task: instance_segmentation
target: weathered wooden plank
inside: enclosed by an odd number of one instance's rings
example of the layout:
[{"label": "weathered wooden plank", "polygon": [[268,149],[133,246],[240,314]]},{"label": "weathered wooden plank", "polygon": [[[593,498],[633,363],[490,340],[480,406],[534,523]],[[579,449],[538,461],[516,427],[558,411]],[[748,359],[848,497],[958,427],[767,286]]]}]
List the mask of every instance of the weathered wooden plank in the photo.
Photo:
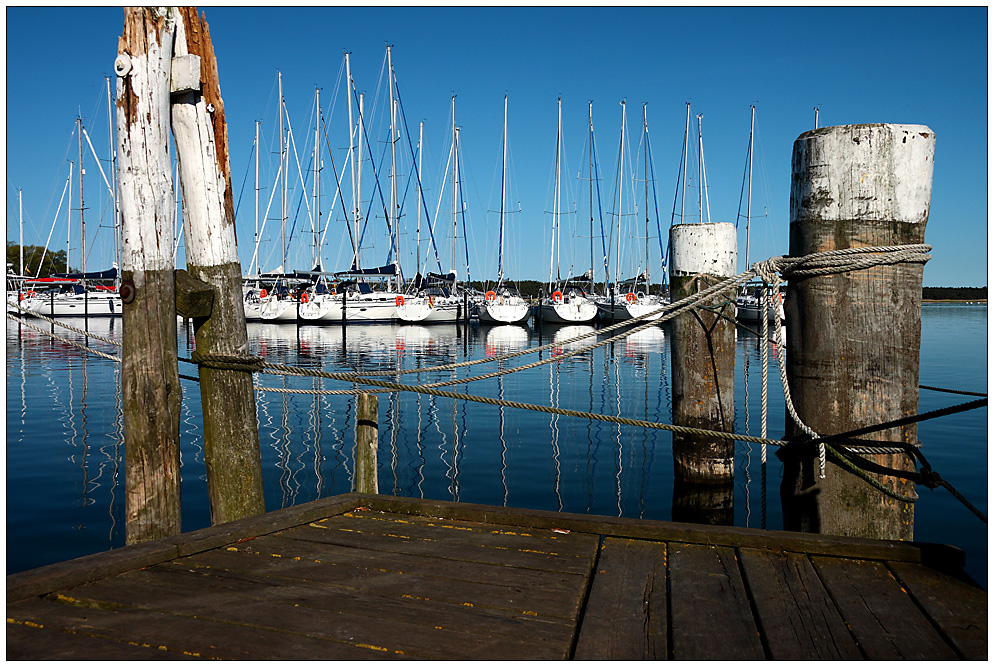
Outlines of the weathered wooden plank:
[{"label": "weathered wooden plank", "polygon": [[[915,562],[921,562],[923,549],[944,549],[941,545],[781,531],[765,531],[759,529],[609,517],[490,506],[467,503],[357,494],[358,501],[371,510],[506,525],[533,529],[546,528],[630,538],[691,544],[719,544],[735,547],[750,547],[835,556]],[[952,549],[950,554],[954,555],[958,550]]]},{"label": "weathered wooden plank", "polygon": [[173,651],[166,651],[154,646],[132,644],[80,634],[8,622],[6,636],[6,657],[7,661],[18,660],[78,660],[85,656],[94,657],[111,660],[174,660],[197,659],[193,656]]},{"label": "weathered wooden plank", "polygon": [[745,579],[756,611],[758,622],[771,658],[775,660],[854,660],[863,658],[857,645],[807,557],[801,554],[742,548],[739,552]]},{"label": "weathered wooden plank", "polygon": [[334,517],[309,524],[308,529],[302,528],[286,531],[288,536],[331,544],[382,550],[400,554],[430,555],[457,560],[466,560],[499,565],[536,568],[551,571],[582,573],[588,572],[596,550],[596,542],[592,541],[589,556],[562,555],[552,550],[542,550],[525,546],[505,546],[493,543],[496,536],[460,531],[448,531],[418,535],[417,531],[393,530],[388,526],[366,525],[356,529],[351,518]]},{"label": "weathered wooden plank", "polygon": [[171,564],[163,564],[155,567],[122,575],[129,581],[147,582],[167,589],[160,592],[162,597],[194,595],[209,591],[262,600],[297,603],[303,607],[349,614],[373,620],[377,624],[389,623],[394,620],[441,629],[470,633],[483,633],[489,636],[555,643],[568,647],[572,639],[573,619],[543,618],[518,611],[488,608],[481,605],[451,604],[417,598],[381,594],[306,580],[290,580],[276,576],[202,568],[188,568]]},{"label": "weathered wooden plank", "polygon": [[985,590],[922,565],[905,563],[889,563],[890,568],[897,576],[902,585],[914,598],[939,628],[941,632],[963,657],[970,660],[986,660],[988,656],[988,596]]},{"label": "weathered wooden plank", "polygon": [[667,618],[666,545],[661,543],[609,538],[604,541],[595,569],[589,597],[585,608],[573,658],[579,660],[646,660],[667,658]]},{"label": "weathered wooden plank", "polygon": [[176,562],[185,566],[208,568],[212,571],[225,570],[240,574],[262,574],[295,581],[347,587],[354,590],[406,598],[428,600],[438,603],[478,606],[548,619],[574,619],[579,609],[581,592],[557,589],[555,580],[550,580],[550,587],[532,588],[511,587],[499,584],[501,568],[496,568],[491,583],[485,583],[444,578],[445,564],[452,561],[440,559],[439,567],[433,575],[414,574],[403,571],[408,555],[389,554],[395,563],[385,568],[340,567],[335,564],[294,559],[285,554],[278,558],[245,544],[240,550],[211,552],[192,556]]},{"label": "weathered wooden plank", "polygon": [[318,500],[300,506],[290,507],[228,523],[99,553],[14,574],[7,576],[7,604],[39,596],[66,587],[81,584],[92,580],[167,561],[183,556],[234,543],[239,540],[277,531],[354,509],[358,503],[352,493]]},{"label": "weathered wooden plank", "polygon": [[170,560],[180,556],[176,545],[167,538],[112,550],[13,574],[7,576],[7,605],[35,597],[69,586]]},{"label": "weathered wooden plank", "polygon": [[551,599],[560,599],[565,595],[584,589],[586,575],[563,572],[551,572],[530,568],[501,566],[497,569],[486,563],[450,559],[427,555],[406,554],[401,559],[395,554],[379,551],[331,545],[295,539],[281,533],[256,539],[249,545],[257,552],[278,555],[285,558],[298,558],[330,565],[338,565],[376,571],[391,571],[501,586],[527,591],[536,598],[548,592]]},{"label": "weathered wooden plank", "polygon": [[523,530],[515,526],[438,518],[433,518],[366,511],[356,512],[345,512],[331,519],[317,522],[322,524],[339,523],[362,530],[402,532],[408,535],[420,537],[434,537],[456,533],[469,534],[484,544],[507,548],[537,549],[544,552],[553,552],[558,555],[570,555],[587,558],[597,546],[600,537],[584,533],[558,532],[549,529],[533,530]]},{"label": "weathered wooden plank", "polygon": [[152,576],[151,580],[124,575],[67,591],[61,597],[79,605],[102,608],[112,606],[118,613],[138,609],[283,633],[330,640],[365,647],[374,647],[382,653],[425,659],[483,659],[498,654],[508,659],[564,659],[569,649],[568,639],[555,645],[520,637],[494,637],[471,622],[468,631],[447,629],[438,625],[407,622],[395,616],[379,618],[352,614],[340,609],[315,606],[311,601],[322,596],[319,590],[296,587],[299,597],[286,597],[278,587],[269,588],[278,595],[263,599],[236,595],[206,588],[181,594],[169,588],[169,581],[160,586]]},{"label": "weathered wooden plank", "polygon": [[883,563],[821,557],[812,558],[821,578],[867,658],[873,660],[902,659],[924,660],[953,659],[957,657],[952,648],[947,644]]},{"label": "weathered wooden plank", "polygon": [[765,654],[734,551],[727,547],[670,543],[668,547],[672,639],[671,654],[677,660],[710,659],[749,660],[763,659]]},{"label": "weathered wooden plank", "polygon": [[[47,600],[29,600],[8,606],[8,621],[20,624],[34,623],[53,629],[122,642],[158,647],[204,659],[371,659],[404,657],[398,654],[388,654],[376,648],[315,638],[292,633],[275,632],[261,628],[136,609],[110,610],[80,607]],[[103,657],[95,654],[85,657],[95,659]]]}]

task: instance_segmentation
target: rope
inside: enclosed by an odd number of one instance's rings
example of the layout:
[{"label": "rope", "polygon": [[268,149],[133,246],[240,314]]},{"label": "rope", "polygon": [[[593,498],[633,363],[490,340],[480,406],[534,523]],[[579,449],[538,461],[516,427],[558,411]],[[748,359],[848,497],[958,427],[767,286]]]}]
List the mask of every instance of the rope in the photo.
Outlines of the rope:
[{"label": "rope", "polygon": [[[11,313],[7,313],[7,317],[21,325],[50,336],[55,339],[77,348],[118,363],[121,363],[121,358],[110,355],[67,338],[41,328],[18,318]],[[102,341],[107,339],[100,338]]]},{"label": "rope", "polygon": [[[27,309],[23,307],[18,303],[8,302],[8,306],[12,306],[25,313],[42,320],[82,335],[91,338],[113,345],[117,347],[122,347],[122,342],[108,338],[80,329]],[[7,313],[8,317],[24,324],[35,330],[42,331],[35,327],[28,325],[22,320],[17,320],[11,313]]]}]

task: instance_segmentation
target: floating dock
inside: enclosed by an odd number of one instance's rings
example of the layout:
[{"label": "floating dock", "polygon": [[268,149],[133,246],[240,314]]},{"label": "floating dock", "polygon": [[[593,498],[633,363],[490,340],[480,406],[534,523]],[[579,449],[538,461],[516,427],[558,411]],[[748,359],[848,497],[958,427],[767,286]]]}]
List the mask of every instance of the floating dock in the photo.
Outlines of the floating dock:
[{"label": "floating dock", "polygon": [[358,494],[345,494],[221,525],[7,576],[7,659],[613,659],[797,659],[987,659],[987,594],[962,573],[962,551],[938,545],[603,517]]}]

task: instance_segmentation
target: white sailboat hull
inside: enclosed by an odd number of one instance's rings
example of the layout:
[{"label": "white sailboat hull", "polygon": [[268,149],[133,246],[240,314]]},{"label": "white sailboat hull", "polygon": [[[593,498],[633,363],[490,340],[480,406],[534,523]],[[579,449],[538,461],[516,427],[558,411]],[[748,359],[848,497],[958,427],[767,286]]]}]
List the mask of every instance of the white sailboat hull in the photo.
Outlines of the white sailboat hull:
[{"label": "white sailboat hull", "polygon": [[[58,294],[50,297],[42,295],[26,298],[20,302],[21,307],[33,313],[49,317],[117,317],[121,315],[122,307],[120,296],[116,293],[91,293],[87,294]],[[14,312],[22,312],[13,307]]]},{"label": "white sailboat hull", "polygon": [[598,309],[596,303],[584,298],[573,298],[558,302],[546,300],[540,305],[541,312],[540,316],[542,321],[548,323],[584,323],[593,321],[597,317]]},{"label": "white sailboat hull", "polygon": [[421,296],[405,297],[404,303],[396,307],[397,318],[402,322],[433,323],[450,323],[457,322],[461,313],[462,298],[458,297],[436,297],[431,299]]},{"label": "white sailboat hull", "polygon": [[511,324],[525,322],[530,314],[529,304],[522,299],[518,298],[505,299],[499,295],[495,300],[488,300],[479,305],[479,321],[487,323],[500,323]]},{"label": "white sailboat hull", "polygon": [[601,300],[597,304],[599,317],[603,320],[621,321],[641,318],[645,321],[656,321],[662,317],[663,312],[659,312],[647,317],[642,317],[650,313],[659,310],[668,304],[667,300],[652,296],[640,296],[631,301],[624,297],[616,297],[613,303],[610,298]]}]

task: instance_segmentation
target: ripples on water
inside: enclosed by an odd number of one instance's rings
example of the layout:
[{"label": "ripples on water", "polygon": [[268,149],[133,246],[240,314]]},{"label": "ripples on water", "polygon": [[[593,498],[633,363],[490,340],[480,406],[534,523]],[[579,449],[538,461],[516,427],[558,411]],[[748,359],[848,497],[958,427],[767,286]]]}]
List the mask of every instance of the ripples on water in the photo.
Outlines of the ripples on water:
[{"label": "ripples on water", "polygon": [[[379,394],[379,486],[383,494],[669,521],[673,504],[671,440],[669,432],[486,405],[406,392]],[[119,366],[7,321],[7,573],[123,545],[123,434]],[[540,355],[553,363],[495,378],[443,387],[449,391],[671,423],[669,326],[651,328],[591,351],[563,357],[606,335],[570,344],[566,340],[595,329],[588,326],[545,327],[540,331],[522,327],[375,325],[349,328],[271,324],[248,324],[251,349],[271,362],[325,370],[396,371],[491,357],[547,343],[559,343]],[[299,395],[259,391],[257,404],[267,509],[271,510],[349,491],[353,487],[354,397],[347,395]],[[986,392],[986,306],[927,304],[923,309],[921,384]],[[986,409],[922,424],[918,434],[935,469],[986,512]],[[954,544],[968,549],[970,574],[986,585],[986,527],[945,492],[923,490],[916,511],[916,539]],[[739,442],[736,449],[735,524],[781,529],[779,490],[781,467],[771,448],[764,474],[759,445]],[[198,383],[184,379],[181,431],[183,529],[189,531],[209,525]],[[760,434],[761,360],[757,337],[740,329],[737,341],[736,431]],[[424,374],[390,374],[386,379],[412,384],[458,380],[535,361],[532,354],[510,360]],[[768,434],[783,435],[783,396],[774,351],[770,353]],[[330,380],[257,374],[260,386],[300,389],[341,389],[348,385]],[[921,412],[964,402],[960,397],[922,390]],[[90,320],[91,332],[121,340],[120,320]],[[192,333],[182,326],[177,337],[181,357],[192,351]],[[120,349],[89,339],[91,346],[118,355]],[[191,365],[181,363],[181,374],[196,375]]]}]

